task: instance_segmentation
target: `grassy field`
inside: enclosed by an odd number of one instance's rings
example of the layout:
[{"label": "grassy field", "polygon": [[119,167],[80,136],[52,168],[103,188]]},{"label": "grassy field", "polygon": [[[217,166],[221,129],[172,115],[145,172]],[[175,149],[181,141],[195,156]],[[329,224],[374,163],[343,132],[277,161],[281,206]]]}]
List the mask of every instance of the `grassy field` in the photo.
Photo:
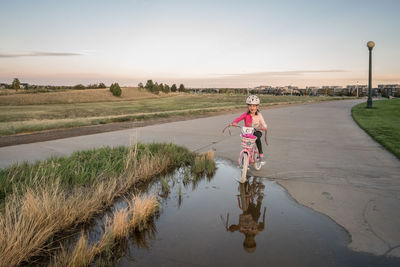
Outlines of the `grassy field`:
[{"label": "grassy field", "polygon": [[156,98],[165,97],[165,94],[156,95],[148,92],[145,90],[139,90],[135,87],[126,87],[122,89],[122,93],[121,97],[116,97],[112,95],[108,88],[102,89],[69,90],[66,90],[57,92],[29,93],[13,92],[13,90],[7,89],[2,89],[8,91],[7,95],[0,95],[0,105],[30,105],[53,104],[79,103],[100,102],[135,100],[147,98]]},{"label": "grassy field", "polygon": [[[185,148],[170,144],[149,144],[130,147],[103,148],[86,151],[76,152],[69,157],[53,158],[33,164],[27,164],[15,165],[0,171],[0,186],[2,193],[0,200],[0,266],[17,266],[23,263],[29,264],[31,258],[43,255],[47,255],[54,252],[54,246],[63,240],[62,233],[89,222],[92,218],[110,207],[114,202],[115,198],[123,196],[138,185],[147,183],[154,177],[181,166],[185,166],[191,170],[192,175],[204,175],[213,173],[215,166],[212,153],[198,155],[189,151]],[[110,222],[108,232],[99,244],[88,247],[83,236],[81,247],[76,249],[83,249],[79,255],[79,261],[84,260],[88,254],[95,255],[107,246],[112,245],[116,237],[125,235],[130,228],[136,228],[144,221],[146,216],[153,213],[156,204],[154,200],[150,200],[150,210],[143,205],[138,205],[140,201],[136,200],[126,212],[114,215],[114,222]],[[73,251],[58,255],[56,261],[67,262],[78,256]],[[86,266],[90,264],[78,265],[73,266]],[[55,265],[67,266],[61,263]]]},{"label": "grassy field", "polygon": [[364,103],[354,106],[352,110],[352,115],[354,119],[362,129],[363,129],[374,139],[394,154],[400,159],[400,99],[393,99],[389,100],[373,101],[373,109],[365,109],[366,104]]},{"label": "grassy field", "polygon": [[[187,94],[155,95],[136,88],[124,88],[122,99],[112,96],[108,89],[76,90],[71,90],[67,92],[56,92],[35,94],[0,96],[0,136],[39,131],[43,130],[101,124],[113,122],[145,120],[160,117],[168,117],[180,115],[194,115],[238,108],[245,108],[244,101],[247,96],[241,95],[211,94]],[[279,104],[315,102],[336,99],[331,97],[275,96],[261,96],[262,107]]]}]

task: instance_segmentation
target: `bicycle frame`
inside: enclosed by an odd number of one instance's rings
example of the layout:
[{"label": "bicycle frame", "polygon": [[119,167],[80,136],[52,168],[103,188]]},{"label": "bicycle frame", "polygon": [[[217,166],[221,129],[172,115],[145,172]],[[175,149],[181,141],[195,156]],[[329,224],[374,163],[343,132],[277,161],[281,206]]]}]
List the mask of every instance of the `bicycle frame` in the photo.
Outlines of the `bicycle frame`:
[{"label": "bicycle frame", "polygon": [[[243,183],[247,180],[247,169],[249,165],[249,164],[254,163],[254,167],[257,171],[261,169],[261,164],[260,160],[257,156],[258,152],[258,149],[255,143],[245,136],[242,136],[248,134],[253,134],[254,132],[254,128],[250,127],[242,127],[234,125],[228,125],[228,126],[224,128],[223,133],[228,127],[228,130],[230,126],[241,128],[242,147],[243,147],[239,154],[238,162],[239,166],[242,170],[241,178],[240,182]],[[251,143],[243,143],[247,139]],[[229,132],[231,136],[230,129],[229,131]],[[245,137],[244,139],[242,138]]]},{"label": "bicycle frame", "polygon": [[248,160],[248,164],[255,162],[255,154],[258,153],[258,150],[255,144],[252,149],[247,149],[243,148],[240,152],[238,160],[239,165],[241,168],[241,159],[243,155],[243,153],[247,153],[249,157]]},{"label": "bicycle frame", "polygon": [[[241,158],[242,160],[243,153],[247,153],[248,157],[248,164],[255,162],[255,154],[258,153],[258,149],[256,145],[257,144],[254,144],[251,149],[247,148],[243,148],[240,153],[239,155],[238,162],[240,167],[242,167]],[[241,127],[241,136],[245,134],[253,134],[254,132],[254,128],[250,127]]]}]

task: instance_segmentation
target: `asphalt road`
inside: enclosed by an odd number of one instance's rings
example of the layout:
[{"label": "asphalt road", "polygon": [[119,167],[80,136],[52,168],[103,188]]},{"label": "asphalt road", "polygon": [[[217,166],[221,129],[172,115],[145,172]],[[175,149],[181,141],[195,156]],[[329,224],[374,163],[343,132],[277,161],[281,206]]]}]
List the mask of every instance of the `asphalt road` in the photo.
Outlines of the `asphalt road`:
[{"label": "asphalt road", "polygon": [[[275,180],[288,190],[289,194],[298,202],[330,217],[348,231],[352,239],[349,247],[353,250],[400,257],[400,163],[398,159],[374,141],[358,127],[351,117],[351,107],[362,100],[344,100],[305,105],[292,106],[263,110],[262,113],[269,127],[269,147],[263,143],[267,162],[261,171],[250,171],[255,175]],[[215,150],[216,155],[236,162],[240,147],[239,131],[233,128],[233,135],[223,134],[221,129],[241,113],[237,113],[130,129],[30,144],[12,146],[0,148],[0,167],[5,167],[14,162],[33,161],[46,158],[52,155],[68,155],[74,151],[104,146],[128,145],[137,141],[144,142],[173,142],[195,151]]]}]

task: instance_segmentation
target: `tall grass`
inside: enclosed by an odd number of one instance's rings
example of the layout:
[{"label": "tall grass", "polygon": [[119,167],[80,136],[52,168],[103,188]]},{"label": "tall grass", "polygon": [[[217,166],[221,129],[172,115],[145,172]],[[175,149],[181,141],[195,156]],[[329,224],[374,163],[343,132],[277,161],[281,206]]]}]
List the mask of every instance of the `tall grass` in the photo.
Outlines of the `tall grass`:
[{"label": "tall grass", "polygon": [[[80,164],[74,165],[75,160],[55,158],[32,165],[25,164],[12,166],[2,172],[2,181],[9,179],[8,189],[4,194],[2,211],[0,215],[0,266],[15,266],[29,261],[31,257],[42,255],[53,245],[55,234],[89,221],[96,215],[112,205],[115,198],[123,195],[136,184],[147,181],[154,176],[176,167],[193,162],[194,155],[186,149],[170,144],[149,144],[126,148],[115,148],[111,153],[122,154],[126,153],[123,158],[95,173],[97,167],[102,168],[94,162],[96,158],[101,162],[104,157],[109,159],[109,153],[103,153],[99,149],[75,154],[71,159],[80,158]],[[99,160],[98,155],[102,155]]]},{"label": "tall grass", "polygon": [[20,165],[16,164],[6,169],[0,169],[0,188],[3,188],[0,192],[0,201],[4,200],[5,196],[13,192],[22,190],[22,188],[31,187],[37,185],[49,183],[58,179],[60,180],[60,186],[67,187],[78,185],[86,185],[91,183],[100,177],[113,177],[118,175],[123,172],[125,163],[129,154],[129,148],[125,147],[109,148],[111,147],[102,147],[104,148],[74,152],[70,157],[54,157],[44,161],[39,161],[33,164],[24,163]]},{"label": "tall grass", "polygon": [[143,197],[133,196],[133,201],[128,201],[128,207],[115,212],[113,218],[107,218],[106,227],[102,237],[97,243],[89,244],[87,235],[83,233],[73,249],[68,250],[62,249],[60,253],[53,258],[53,266],[69,266],[73,267],[78,266],[89,266],[94,260],[95,256],[110,252],[112,253],[113,248],[119,243],[124,241],[128,238],[129,230],[133,230],[140,231],[146,228],[146,224],[148,220],[156,211],[158,207],[158,202],[155,196]]},{"label": "tall grass", "polygon": [[9,193],[13,193],[19,192],[25,188],[50,183],[58,179],[61,187],[68,188],[75,186],[82,186],[90,184],[99,179],[112,179],[118,176],[122,173],[127,173],[132,166],[129,165],[135,164],[143,158],[155,158],[154,165],[157,161],[157,158],[167,158],[166,162],[171,162],[170,166],[165,166],[164,169],[171,169],[177,166],[186,165],[190,164],[195,156],[186,149],[170,144],[152,144],[146,145],[138,144],[135,148],[121,147],[112,148],[106,147],[84,151],[74,152],[70,157],[55,157],[42,161],[38,161],[33,164],[24,163],[20,165],[16,164],[8,168],[0,170],[0,204]]},{"label": "tall grass", "polygon": [[216,167],[214,159],[214,155],[213,151],[209,151],[205,153],[203,153],[195,157],[194,162],[192,166],[192,173],[196,176],[200,176],[204,174],[208,176],[212,176],[215,172]]}]

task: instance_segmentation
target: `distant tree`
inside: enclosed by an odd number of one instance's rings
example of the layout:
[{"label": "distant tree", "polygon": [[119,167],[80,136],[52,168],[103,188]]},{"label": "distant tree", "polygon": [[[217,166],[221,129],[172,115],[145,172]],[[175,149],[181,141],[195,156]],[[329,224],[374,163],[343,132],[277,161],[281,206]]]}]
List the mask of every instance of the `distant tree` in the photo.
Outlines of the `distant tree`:
[{"label": "distant tree", "polygon": [[85,87],[88,89],[94,89],[98,88],[98,84],[90,84]]},{"label": "distant tree", "polygon": [[165,93],[169,93],[170,92],[170,88],[169,85],[165,84],[164,87],[163,93],[164,92]]},{"label": "distant tree", "polygon": [[79,85],[76,85],[72,88],[75,89],[81,90],[85,89],[85,86],[81,84],[77,84]]},{"label": "distant tree", "polygon": [[121,96],[122,92],[122,91],[118,83],[113,83],[112,85],[111,83],[110,90],[114,96]]},{"label": "distant tree", "polygon": [[145,87],[148,91],[153,92],[153,90],[154,84],[152,80],[147,80]]},{"label": "distant tree", "polygon": [[139,88],[142,89],[144,88],[143,83],[141,81],[138,85]]},{"label": "distant tree", "polygon": [[176,84],[173,84],[171,87],[171,92],[176,92],[177,91],[177,87]]},{"label": "distant tree", "polygon": [[100,84],[99,82],[98,88],[106,88],[106,85],[105,84],[101,82]]},{"label": "distant tree", "polygon": [[14,78],[14,79],[11,86],[13,88],[11,89],[16,89],[16,90],[20,89],[20,82],[18,78]]},{"label": "distant tree", "polygon": [[183,84],[180,84],[179,88],[179,92],[185,92],[186,90]]},{"label": "distant tree", "polygon": [[158,91],[164,92],[164,84],[162,83],[161,82],[158,86]]},{"label": "distant tree", "polygon": [[160,88],[159,84],[156,82],[153,87],[153,91],[152,92],[156,94],[159,94]]}]

